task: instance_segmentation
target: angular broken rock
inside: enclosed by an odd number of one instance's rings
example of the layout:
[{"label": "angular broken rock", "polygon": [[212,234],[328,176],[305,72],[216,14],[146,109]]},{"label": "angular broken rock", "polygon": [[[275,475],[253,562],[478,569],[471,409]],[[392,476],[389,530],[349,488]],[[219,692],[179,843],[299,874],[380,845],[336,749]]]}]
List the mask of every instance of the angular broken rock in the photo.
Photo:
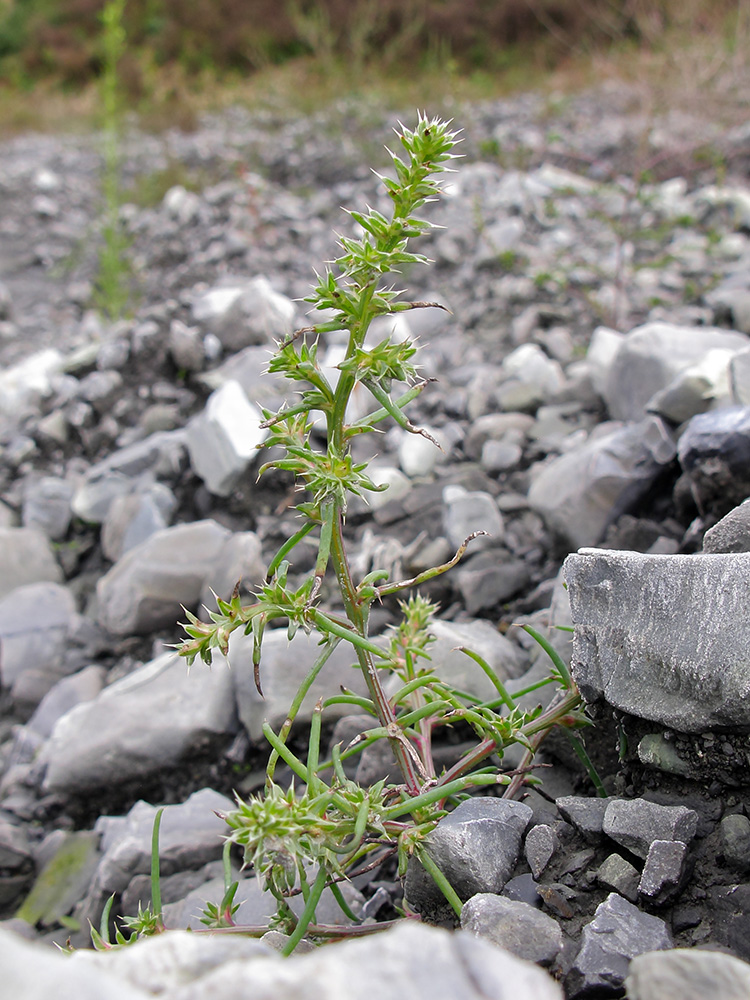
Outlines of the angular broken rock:
[{"label": "angular broken rock", "polygon": [[174,526],[158,531],[130,550],[99,580],[97,586],[99,623],[116,635],[145,634],[160,628],[173,626],[184,617],[182,606],[190,608],[196,606],[221,549],[231,533],[212,519]]},{"label": "angular broken rock", "polygon": [[562,950],[563,936],[559,925],[553,918],[525,902],[512,900],[494,893],[480,893],[468,900],[462,909],[461,922],[462,928],[488,940],[518,957],[545,967],[552,965]]},{"label": "angular broken rock", "polygon": [[537,471],[532,480],[528,495],[530,506],[543,518],[550,530],[563,539],[573,548],[595,544],[601,540],[607,527],[621,514],[627,512],[650,487],[654,480],[675,455],[675,445],[666,426],[659,417],[650,416],[636,424],[602,424],[581,447],[557,457]]},{"label": "angular broken rock", "polygon": [[257,456],[257,450],[268,434],[268,430],[261,427],[262,414],[247,398],[240,384],[235,381],[228,381],[210,396],[203,411],[190,421],[187,428],[187,442],[192,468],[212,493],[218,496],[229,496],[242,475]]},{"label": "angular broken rock", "polygon": [[151,775],[176,764],[193,751],[205,750],[211,743],[236,731],[236,708],[230,672],[224,663],[215,663],[211,669],[197,668],[188,672],[184,661],[169,651],[105,688],[92,700],[78,705],[59,719],[40,755],[40,764],[47,765],[44,787],[49,791],[77,795]]},{"label": "angular broken rock", "polygon": [[610,801],[604,816],[603,832],[613,840],[637,856],[646,859],[654,841],[678,841],[686,845],[690,844],[696,833],[698,816],[695,811],[684,806],[665,806],[639,797],[631,800],[617,799]]},{"label": "angular broken rock", "polygon": [[632,330],[622,341],[611,363],[604,388],[604,398],[610,413],[615,419],[636,420],[641,418],[651,397],[668,386],[679,374],[702,360],[709,351],[718,349],[738,351],[748,346],[747,337],[740,333],[716,328],[680,326],[671,323],[653,322]]},{"label": "angular broken rock", "polygon": [[[425,839],[425,846],[429,854],[462,900],[466,900],[478,893],[499,893],[510,877],[520,855],[522,836],[532,816],[532,809],[524,803],[506,799],[482,797],[467,799],[441,820]],[[411,906],[429,922],[440,923],[452,922],[454,914],[437,885],[415,857],[410,860],[405,883],[405,895]]]},{"label": "angular broken rock", "polygon": [[628,971],[630,960],[643,953],[672,948],[672,937],[666,923],[659,918],[643,912],[616,893],[612,893],[597,908],[594,919],[583,928],[582,944],[568,977],[567,984],[574,996],[585,995],[596,990],[603,991],[599,995],[620,995],[620,989]]},{"label": "angular broken rock", "polygon": [[750,731],[750,630],[746,610],[750,579],[750,553],[679,555],[650,555],[621,551],[585,549],[568,557],[564,565],[575,628],[571,669],[586,701],[604,700],[614,707],[645,719],[656,721],[682,732],[700,732],[713,727],[733,727]]}]

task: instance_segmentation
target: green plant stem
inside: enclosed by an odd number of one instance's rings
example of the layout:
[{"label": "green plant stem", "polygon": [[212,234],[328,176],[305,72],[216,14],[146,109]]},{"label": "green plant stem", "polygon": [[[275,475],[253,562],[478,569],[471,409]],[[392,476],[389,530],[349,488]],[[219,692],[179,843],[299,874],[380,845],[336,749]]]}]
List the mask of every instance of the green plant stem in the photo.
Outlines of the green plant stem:
[{"label": "green plant stem", "polygon": [[294,931],[285,945],[281,953],[285,956],[292,954],[296,947],[303,938],[315,916],[315,911],[326,884],[327,874],[325,867],[321,864],[315,880],[310,890],[303,912]]},{"label": "green plant stem", "polygon": [[[333,524],[331,544],[331,557],[347,616],[359,635],[366,640],[367,632],[361,606],[358,602],[345,551],[341,511],[339,510]],[[401,733],[392,707],[384,691],[371,655],[360,647],[355,647],[360,666],[379,720],[384,727],[394,733]],[[388,736],[395,757],[403,776],[409,795],[417,795],[421,784],[413,761],[398,735]]]},{"label": "green plant stem", "polygon": [[431,876],[455,912],[460,920],[463,906],[462,902],[450,883],[424,846],[419,846],[416,851],[419,860],[423,867]]}]

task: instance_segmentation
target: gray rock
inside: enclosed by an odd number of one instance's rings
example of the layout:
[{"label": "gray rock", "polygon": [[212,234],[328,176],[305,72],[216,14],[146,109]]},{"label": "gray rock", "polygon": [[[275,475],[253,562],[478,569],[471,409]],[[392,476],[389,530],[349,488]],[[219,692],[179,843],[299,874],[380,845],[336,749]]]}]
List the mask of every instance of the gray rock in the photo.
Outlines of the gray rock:
[{"label": "gray rock", "polygon": [[[533,811],[527,805],[513,800],[481,797],[466,800],[441,820],[425,839],[424,846],[458,895],[464,901],[479,893],[499,893],[510,877],[520,855],[522,837]],[[410,861],[405,882],[405,896],[411,906],[430,922],[453,922],[454,915],[441,892],[414,855]]]},{"label": "gray rock", "polygon": [[30,478],[25,485],[22,513],[22,522],[25,527],[39,530],[52,541],[59,541],[65,537],[72,518],[71,504],[73,493],[73,486],[64,479],[52,476],[44,476],[35,480]]},{"label": "gray rock", "polygon": [[[450,936],[446,932],[404,921],[387,932],[358,941],[344,942],[340,947],[318,949],[288,960],[260,954],[268,945],[246,940],[233,951],[228,943],[211,948],[209,942],[236,942],[236,938],[199,936],[180,932],[175,945],[169,945],[170,936],[148,939],[118,953],[117,977],[131,988],[144,981],[161,983],[167,1000],[197,1000],[206,996],[206,991],[233,1000],[250,995],[265,998],[285,996],[308,1000],[321,996],[354,1000],[398,1000],[406,986],[411,997],[445,1000],[459,996],[468,1000],[510,1000],[516,996],[533,996],[539,1000],[562,1000],[560,988],[544,971],[462,931]],[[108,955],[88,954],[78,965],[105,966]],[[162,939],[167,943],[154,948]],[[196,939],[207,944],[194,945]]]},{"label": "gray rock", "polygon": [[[221,857],[227,826],[218,814],[234,809],[233,801],[211,789],[205,788],[195,792],[182,803],[164,807],[159,832],[160,872],[167,876],[177,871],[200,868],[208,862]],[[124,817],[100,816],[95,825],[95,832],[101,835],[101,857],[95,875],[96,887],[106,895],[123,891],[133,876],[150,872],[152,831],[158,807],[139,800]]]},{"label": "gray rock", "polygon": [[608,804],[604,817],[603,832],[612,839],[638,857],[646,859],[654,841],[679,841],[688,846],[695,836],[698,819],[697,812],[684,806],[670,806],[662,805],[640,798],[628,800],[613,800]]},{"label": "gray rock", "polygon": [[194,322],[217,336],[227,351],[235,352],[252,345],[270,344],[274,341],[282,341],[292,333],[296,309],[293,302],[273,289],[266,278],[258,277],[248,280],[226,278],[225,284],[214,287],[194,300],[192,309]]},{"label": "gray rock", "polygon": [[597,881],[606,887],[611,889],[632,903],[636,903],[638,896],[638,888],[641,876],[637,869],[619,854],[611,854],[605,860],[597,871]]},{"label": "gray rock", "polygon": [[187,427],[187,442],[192,468],[213,494],[227,497],[232,491],[242,475],[257,456],[259,447],[268,435],[268,429],[261,427],[262,413],[248,400],[239,382],[228,381],[210,396],[203,411],[191,420]]},{"label": "gray rock", "polygon": [[47,1000],[53,995],[60,1000],[100,1000],[104,996],[119,1000],[149,1000],[152,994],[125,982],[103,963],[96,967],[72,967],[68,957],[47,946],[27,941],[11,931],[0,929],[0,966],[3,970],[3,989],[8,991],[9,996],[22,997],[26,1000]]},{"label": "gray rock", "polygon": [[497,696],[497,690],[486,675],[472,659],[462,652],[459,647],[469,648],[478,653],[503,680],[522,677],[528,666],[528,654],[485,620],[479,619],[461,622],[452,622],[435,618],[430,625],[430,632],[435,641],[429,647],[430,665],[436,674],[460,690],[466,691],[483,700],[488,700]]},{"label": "gray rock", "polygon": [[604,816],[611,799],[574,796],[564,796],[556,799],[556,806],[563,817],[568,821],[583,835],[587,842],[595,844],[601,840],[603,829]]},{"label": "gray rock", "polygon": [[[148,996],[159,995],[172,996],[173,991],[210,975],[230,963],[270,956],[273,950],[267,945],[254,939],[237,935],[203,935],[190,933],[185,930],[176,930],[166,934],[143,939],[135,946],[105,953],[78,950],[70,960],[75,972],[81,969],[106,969],[116,975],[119,981],[140,989]],[[115,993],[112,1000],[120,1000]]]},{"label": "gray rock", "polygon": [[501,551],[489,550],[478,554],[463,563],[454,571],[453,578],[463,598],[468,614],[475,615],[480,611],[507,600],[527,586],[530,577],[528,568],[522,560],[513,559]]},{"label": "gray rock", "polygon": [[480,462],[483,469],[489,473],[499,473],[515,468],[519,463],[523,455],[523,451],[520,445],[511,441],[499,440],[487,440],[482,447]]},{"label": "gray rock", "polygon": [[747,700],[748,668],[746,653],[749,638],[744,631],[744,597],[750,576],[750,555],[743,553],[720,555],[644,555],[628,552],[585,550],[568,557],[564,566],[575,627],[572,670],[586,700],[604,699],[617,708],[684,732],[701,732],[716,726],[750,728]]},{"label": "gray rock", "polygon": [[450,447],[447,439],[439,430],[426,426],[422,428],[439,444],[440,448],[423,435],[405,432],[401,438],[398,448],[399,463],[403,472],[411,478],[424,477],[433,473],[437,465],[445,463]]},{"label": "gray rock", "polygon": [[537,879],[541,876],[552,858],[560,846],[558,838],[553,828],[545,824],[540,824],[530,829],[526,837],[524,847],[526,859],[531,869],[533,877]]},{"label": "gray rock", "polygon": [[629,510],[649,489],[654,480],[675,455],[675,445],[663,422],[657,417],[648,417],[636,424],[625,426],[601,425],[580,448],[560,456],[533,472],[528,497],[531,507],[542,516],[548,527],[574,549],[599,542],[610,523]]},{"label": "gray rock", "polygon": [[77,705],[91,700],[97,696],[104,686],[107,671],[101,666],[91,665],[70,676],[64,677],[60,680],[43,696],[26,727],[44,738],[50,736],[57,720]]},{"label": "gray rock", "polygon": [[750,870],[750,820],[745,815],[738,813],[727,815],[722,818],[720,826],[722,842],[722,852],[726,863],[735,870],[743,872]]},{"label": "gray rock", "polygon": [[103,521],[101,539],[102,550],[107,558],[114,562],[120,559],[126,552],[140,544],[155,533],[168,527],[177,505],[177,499],[169,488],[160,483],[151,483],[128,494],[115,497]]},{"label": "gray rock", "polygon": [[750,500],[746,500],[726,515],[705,533],[703,541],[703,553],[750,552]]},{"label": "gray rock", "polygon": [[205,748],[214,739],[226,736],[236,730],[236,711],[230,672],[225,665],[215,664],[212,670],[198,666],[188,674],[185,662],[173,653],[166,653],[107,687],[93,700],[79,705],[60,718],[40,756],[40,762],[47,765],[44,785],[48,790],[65,794],[81,794],[116,783],[154,774],[164,767],[173,766],[192,751]]},{"label": "gray rock", "polygon": [[119,397],[123,395],[123,377],[117,370],[93,371],[82,379],[79,385],[78,393],[81,399],[91,404],[100,416],[108,412]]},{"label": "gray rock", "polygon": [[646,953],[635,957],[630,965],[625,982],[627,997],[631,1000],[707,1000],[712,997],[728,1000],[745,1000],[750,993],[750,965],[731,955],[709,950],[680,948]]},{"label": "gray rock", "polygon": [[687,848],[684,842],[677,840],[654,840],[650,845],[638,888],[639,894],[651,904],[663,904],[678,890],[684,873]]},{"label": "gray rock", "polygon": [[721,517],[750,495],[750,407],[732,407],[697,415],[690,420],[680,437],[678,445],[678,459],[689,481],[692,495],[701,513]]},{"label": "gray rock", "polygon": [[487,536],[480,536],[471,543],[474,549],[502,544],[505,523],[494,499],[490,494],[480,491],[471,492],[458,485],[448,485],[443,490],[443,520],[444,532],[455,551],[471,533],[478,531],[487,532]]},{"label": "gray rock", "polygon": [[66,649],[78,618],[73,597],[68,588],[56,583],[33,583],[15,589],[0,601],[0,641],[2,645],[2,659],[0,671],[3,686],[10,688],[14,699],[35,706],[66,672]]},{"label": "gray rock", "polygon": [[716,328],[680,326],[666,323],[650,323],[633,330],[625,337],[611,362],[603,394],[610,414],[614,419],[635,421],[641,419],[650,400],[658,392],[664,389],[683,371],[701,361],[709,351],[714,349],[739,350],[748,346],[747,337],[743,334]]},{"label": "gray rock", "polygon": [[735,353],[729,363],[729,378],[733,402],[742,406],[750,406],[750,346]]},{"label": "gray rock", "polygon": [[[239,628],[230,638],[228,658],[240,719],[252,740],[265,741],[261,727],[266,720],[276,730],[285,720],[291,703],[298,689],[322,651],[317,636],[298,631],[292,640],[288,641],[286,629],[268,630],[263,640],[260,670],[260,678],[263,695],[258,694],[254,678],[252,636],[245,636]],[[296,718],[301,723],[310,720],[314,706],[319,698],[329,697],[339,692],[341,684],[360,694],[366,694],[366,685],[351,645],[341,641],[329,658],[312,685]],[[345,714],[348,706],[331,706],[329,718]],[[222,662],[217,655],[215,663]]]},{"label": "gray rock", "polygon": [[0,868],[7,871],[12,872],[31,867],[31,852],[28,834],[25,828],[11,823],[4,818],[0,816]]},{"label": "gray rock", "polygon": [[523,413],[490,413],[478,417],[469,427],[463,445],[464,452],[470,459],[479,459],[487,442],[492,441],[500,442],[509,434],[517,434],[522,438],[534,425],[534,419],[531,415]]},{"label": "gray rock", "polygon": [[672,938],[666,923],[659,918],[645,913],[615,893],[611,893],[597,908],[594,918],[583,929],[581,946],[565,983],[571,995],[580,996],[597,989],[607,994],[617,995],[626,977],[630,961],[639,954],[672,948]]},{"label": "gray rock", "polygon": [[215,610],[215,595],[228,601],[235,587],[239,582],[242,592],[255,591],[264,579],[266,567],[262,557],[261,541],[254,532],[234,532],[226,539],[218,553],[208,581],[204,585],[201,594],[201,605]]},{"label": "gray rock", "polygon": [[162,204],[168,215],[184,226],[191,224],[199,219],[203,203],[197,193],[188,190],[181,185],[175,185],[165,193]]},{"label": "gray rock", "polygon": [[512,900],[490,893],[480,893],[468,900],[462,909],[461,922],[462,928],[499,946],[517,957],[544,967],[553,965],[561,953],[563,945],[563,936],[559,925],[553,918],[526,903]]},{"label": "gray rock", "polygon": [[0,527],[0,599],[15,589],[25,585],[45,581],[62,583],[62,572],[47,539],[43,533],[33,528]]},{"label": "gray rock", "polygon": [[76,489],[72,505],[74,513],[83,520],[92,523],[103,523],[111,504],[116,497],[132,492],[145,482],[149,484],[156,479],[176,478],[184,464],[186,431],[180,430],[157,432],[142,440],[118,450],[90,468]]},{"label": "gray rock", "polygon": [[200,331],[196,328],[188,326],[180,320],[173,320],[170,326],[168,341],[169,350],[175,365],[180,370],[191,373],[201,371],[206,359],[206,353]]},{"label": "gray rock", "polygon": [[143,542],[128,551],[97,583],[98,621],[113,634],[124,635],[135,633],[144,634],[163,627],[173,627],[183,616],[182,607],[194,608],[198,604],[204,584],[208,583],[219,552],[229,536],[229,531],[212,520],[181,524],[155,532]]}]

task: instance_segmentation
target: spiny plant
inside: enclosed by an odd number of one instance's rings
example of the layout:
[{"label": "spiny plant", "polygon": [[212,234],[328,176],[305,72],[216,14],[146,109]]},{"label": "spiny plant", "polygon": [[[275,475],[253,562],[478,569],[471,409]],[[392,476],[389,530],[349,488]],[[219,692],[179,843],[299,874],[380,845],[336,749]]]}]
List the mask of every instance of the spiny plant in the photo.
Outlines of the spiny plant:
[{"label": "spiny plant", "polygon": [[[430,620],[437,608],[417,592],[401,601],[402,621],[387,637],[370,637],[368,622],[372,603],[416,588],[456,565],[476,533],[466,540],[450,560],[406,580],[390,580],[387,571],[377,569],[356,581],[350,568],[344,533],[347,499],[383,489],[368,476],[368,463],[355,460],[352,443],[390,419],[409,433],[430,436],[411,422],[405,410],[429,385],[415,367],[416,343],[387,336],[372,344],[369,335],[374,318],[439,304],[404,300],[389,278],[402,267],[428,262],[409,243],[432,228],[417,212],[440,193],[439,175],[449,169],[458,138],[449,123],[420,115],[416,129],[399,128],[400,155],[390,151],[393,175],[380,177],[391,203],[390,217],[372,208],[348,213],[363,235],[340,237],[341,255],[317,277],[309,303],[326,317],[278,344],[268,370],[285,377],[300,394],[277,412],[263,411],[268,446],[281,451],[259,470],[277,469],[293,473],[302,496],[296,507],[302,523],[269,563],[267,577],[250,604],[242,604],[238,586],[229,600],[219,600],[207,623],[189,612],[180,652],[190,664],[198,657],[209,665],[216,650],[226,656],[231,633],[239,628],[252,637],[256,684],[261,692],[262,639],[269,622],[286,623],[290,639],[298,629],[317,634],[321,651],[293,701],[279,733],[266,723],[262,729],[271,747],[263,792],[242,801],[225,816],[230,835],[278,903],[274,924],[289,935],[285,951],[291,953],[303,936],[334,936],[340,929],[319,925],[315,911],[327,886],[349,918],[353,918],[339,887],[355,871],[373,867],[395,854],[401,875],[415,853],[458,913],[462,903],[428,852],[426,837],[443,815],[472,789],[505,787],[505,795],[514,795],[531,780],[532,757],[544,735],[555,725],[572,729],[585,723],[577,690],[563,661],[542,637],[526,628],[552,656],[550,677],[512,697],[496,672],[477,652],[462,649],[490,679],[495,695],[484,701],[440,679],[430,662]],[[313,712],[305,760],[289,747],[290,732],[304,699],[327,660],[342,642],[348,647],[366,682],[367,697],[345,691],[318,702]],[[344,762],[376,741],[389,741],[402,781],[362,787],[346,775]],[[334,747],[329,760],[321,757],[321,735],[324,710],[342,704],[369,714],[374,721],[349,748]],[[450,767],[438,773],[433,758],[434,735],[459,722],[473,729],[477,743]],[[319,361],[319,338],[345,330],[348,345],[334,381]],[[318,551],[313,571],[292,584],[289,559],[300,542],[315,532]],[[559,688],[546,710],[520,708],[518,697],[546,683],[555,683]],[[234,889],[230,881],[222,904],[206,912],[207,925],[224,928],[232,924]],[[515,742],[527,750],[521,766],[509,774],[490,761]],[[345,614],[324,609],[321,600],[329,567],[333,572]],[[358,385],[371,394],[374,410],[349,421],[348,406]],[[317,447],[312,436],[314,414],[322,414],[326,431],[326,447]],[[274,779],[279,760],[295,775],[290,787],[284,788]],[[294,913],[289,901],[299,893],[303,898],[302,915]]]}]

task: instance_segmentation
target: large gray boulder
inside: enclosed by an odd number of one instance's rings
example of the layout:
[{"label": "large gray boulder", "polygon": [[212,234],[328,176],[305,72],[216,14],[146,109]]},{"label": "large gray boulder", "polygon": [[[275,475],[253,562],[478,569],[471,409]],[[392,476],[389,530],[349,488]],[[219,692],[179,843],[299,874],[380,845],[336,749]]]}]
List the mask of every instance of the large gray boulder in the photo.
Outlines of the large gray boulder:
[{"label": "large gray boulder", "polygon": [[170,652],[160,656],[104,689],[92,700],[78,705],[59,719],[41,753],[40,762],[47,765],[44,785],[47,790],[67,794],[81,794],[156,773],[163,768],[175,765],[192,751],[203,750],[212,742],[237,730],[236,709],[230,673],[225,663],[217,663],[210,669],[198,665],[188,673],[185,661]]},{"label": "large gray boulder", "polygon": [[571,669],[586,701],[605,700],[612,706],[645,719],[656,721],[682,732],[699,732],[724,725],[750,732],[750,631],[746,611],[750,589],[750,553],[679,555],[649,555],[620,551],[585,549],[568,557],[564,566],[575,629]]}]

